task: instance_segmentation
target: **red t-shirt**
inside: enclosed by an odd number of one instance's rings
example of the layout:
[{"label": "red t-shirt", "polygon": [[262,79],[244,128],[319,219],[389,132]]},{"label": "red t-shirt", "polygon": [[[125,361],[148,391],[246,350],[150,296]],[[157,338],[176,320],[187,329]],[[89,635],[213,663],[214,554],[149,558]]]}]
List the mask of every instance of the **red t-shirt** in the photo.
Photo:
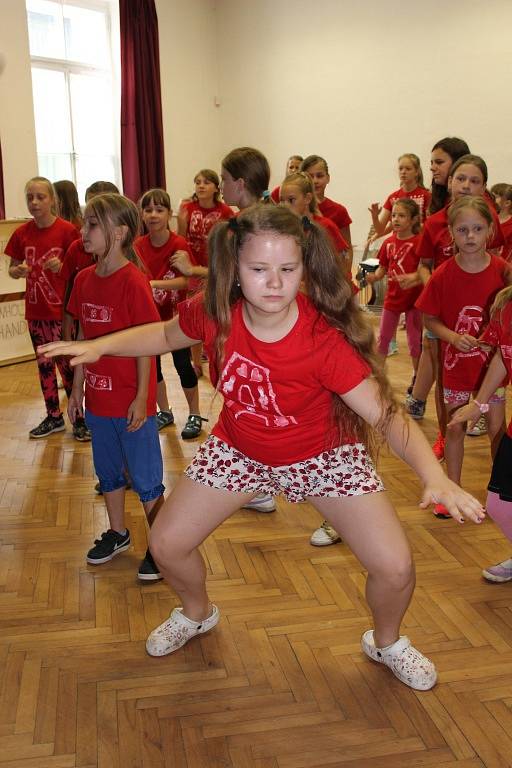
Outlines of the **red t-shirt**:
[{"label": "red t-shirt", "polygon": [[[191,251],[187,240],[170,230],[170,236],[167,242],[161,246],[154,246],[151,242],[149,234],[135,239],[134,247],[147,270],[150,280],[170,280],[184,275],[170,264],[170,258],[176,251],[181,250],[186,251],[191,257]],[[163,289],[153,288],[152,291],[154,300],[162,320],[169,320],[175,313],[177,304],[186,298],[186,289],[168,291]]]},{"label": "red t-shirt", "polygon": [[344,206],[326,197],[325,197],[323,201],[318,203],[318,206],[322,216],[326,217],[332,220],[340,230],[349,226],[352,222],[347,210]]},{"label": "red t-shirt", "polygon": [[512,262],[512,217],[504,222],[500,222],[503,235],[505,241],[503,246],[501,247],[499,255],[503,258],[508,262]]},{"label": "red t-shirt", "polygon": [[70,244],[65,254],[60,274],[61,278],[67,283],[69,280],[73,280],[78,272],[85,268],[94,264],[94,255],[85,251],[83,247],[83,242],[81,237]]},{"label": "red t-shirt", "polygon": [[[79,320],[85,339],[92,339],[127,328],[160,320],[153,299],[147,276],[131,262],[107,277],[96,275],[96,266],[88,267],[77,274],[68,305],[68,311]],[[137,394],[137,358],[104,356],[95,363],[85,366],[85,406],[93,414],[112,418],[126,417],[128,409]],[[152,357],[147,400],[147,416],[154,415],[156,411],[156,365]]]},{"label": "red t-shirt", "polygon": [[383,242],[379,250],[378,257],[381,266],[385,267],[387,274],[387,288],[383,308],[398,313],[404,312],[412,308],[422,291],[421,285],[404,290],[394,277],[399,274],[409,274],[417,271],[419,260],[417,250],[419,234],[406,239],[399,239],[394,233]]},{"label": "red t-shirt", "polygon": [[348,250],[348,245],[337,227],[332,220],[324,216],[313,215],[313,220],[325,229],[328,233],[332,241],[337,253]]},{"label": "red t-shirt", "polygon": [[[370,374],[370,367],[349,344],[342,333],[330,326],[304,295],[299,293],[297,299],[299,314],[296,324],[283,339],[272,343],[261,342],[247,330],[243,317],[241,299],[232,308],[232,322],[224,353],[225,365],[217,388],[224,398],[224,404],[213,434],[254,460],[273,466],[280,466],[311,458],[342,443],[354,443],[353,436],[340,436],[332,415],[332,393],[344,394],[354,388]],[[179,305],[179,322],[184,333],[192,339],[203,340],[210,361],[214,361],[214,343],[218,333],[217,323],[206,316],[201,295]],[[219,378],[214,362],[210,362],[211,380],[215,387]]]},{"label": "red t-shirt", "polygon": [[430,191],[424,187],[418,186],[414,190],[407,192],[401,188],[390,194],[387,198],[383,205],[384,209],[391,211],[394,203],[401,198],[409,198],[416,202],[420,210],[420,221],[422,224],[425,220],[427,211],[430,203],[431,195]]},{"label": "red t-shirt", "polygon": [[17,262],[25,261],[31,269],[26,278],[25,315],[27,320],[62,320],[65,283],[60,273],[54,273],[42,266],[47,260],[56,256],[62,261],[69,245],[80,236],[75,227],[58,216],[50,227],[40,228],[32,220],[20,226],[11,236],[5,248],[5,253]]},{"label": "red t-shirt", "polygon": [[183,204],[188,214],[187,238],[189,242],[194,265],[208,267],[208,262],[207,241],[209,233],[215,224],[222,220],[226,220],[234,216],[234,213],[230,207],[222,202],[217,203],[213,208],[204,208],[196,201],[191,201]]},{"label": "red t-shirt", "polygon": [[[503,259],[490,254],[490,263],[485,269],[477,273],[469,273],[462,269],[455,258],[445,261],[433,274],[415,305],[424,313],[438,318],[445,326],[461,335],[466,333],[478,339],[489,320],[489,311],[497,292],[505,286],[509,267]],[[444,358],[443,383],[446,388],[462,391],[477,391],[485,373],[489,354],[479,347],[467,352],[461,352],[452,345],[442,341]]]},{"label": "red t-shirt", "polygon": [[277,204],[281,203],[280,202],[280,185],[274,188],[271,193],[271,197],[273,201]]},{"label": "red t-shirt", "polygon": [[[443,262],[454,255],[454,243],[448,227],[448,205],[426,219],[420,238],[418,249],[420,259],[432,262],[432,270],[436,269]],[[497,213],[492,205],[488,205],[493,218],[495,229],[494,235],[487,247],[491,250],[498,248],[505,243]]]},{"label": "red t-shirt", "polygon": [[[491,346],[500,348],[501,356],[508,375],[508,381],[512,380],[512,304],[510,301],[501,311],[495,312],[490,321],[481,338],[484,341]],[[507,434],[512,438],[512,418],[507,429]]]}]

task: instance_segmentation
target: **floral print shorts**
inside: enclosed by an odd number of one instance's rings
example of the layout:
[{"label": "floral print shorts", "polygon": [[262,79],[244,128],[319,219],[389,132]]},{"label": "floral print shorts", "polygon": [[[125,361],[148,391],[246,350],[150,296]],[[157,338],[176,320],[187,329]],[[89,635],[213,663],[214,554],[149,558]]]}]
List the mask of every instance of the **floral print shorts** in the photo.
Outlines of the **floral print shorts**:
[{"label": "floral print shorts", "polygon": [[[447,405],[454,404],[452,405],[462,406],[468,403],[470,400],[472,392],[470,391],[461,391],[450,389],[445,387],[443,391],[444,401]],[[496,404],[505,403],[506,395],[505,387],[499,387],[488,400],[489,404]]]},{"label": "floral print shorts", "polygon": [[359,495],[384,490],[383,484],[363,443],[348,444],[322,453],[318,456],[292,464],[275,467],[252,460],[216,437],[211,435],[201,446],[185,473],[190,479],[203,485],[236,493],[249,493],[278,495],[282,493],[289,502],[298,502],[310,497],[338,497]]}]

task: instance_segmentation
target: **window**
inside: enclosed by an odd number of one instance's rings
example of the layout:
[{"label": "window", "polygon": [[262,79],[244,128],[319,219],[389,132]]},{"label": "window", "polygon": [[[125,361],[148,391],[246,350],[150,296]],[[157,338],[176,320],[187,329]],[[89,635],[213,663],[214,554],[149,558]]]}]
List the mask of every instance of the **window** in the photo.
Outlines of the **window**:
[{"label": "window", "polygon": [[[39,173],[53,180],[68,178],[74,182],[83,201],[86,187],[99,179],[112,181],[120,187],[119,136],[119,59],[117,21],[112,0],[26,0],[31,60],[34,107]],[[114,26],[117,34],[111,34]]]}]

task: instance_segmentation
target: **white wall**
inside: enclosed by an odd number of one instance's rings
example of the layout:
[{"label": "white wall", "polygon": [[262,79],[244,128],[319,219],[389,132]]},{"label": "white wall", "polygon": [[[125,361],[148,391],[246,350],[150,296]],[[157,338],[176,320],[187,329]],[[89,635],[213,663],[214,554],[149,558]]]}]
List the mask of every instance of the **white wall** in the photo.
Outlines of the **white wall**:
[{"label": "white wall", "polygon": [[0,74],[0,135],[2,150],[6,217],[27,216],[23,190],[26,180],[38,173],[37,160],[27,26],[25,4],[22,0],[1,0],[0,48],[4,67]]},{"label": "white wall", "polygon": [[167,185],[175,210],[181,197],[192,193],[194,174],[202,168],[209,167],[218,170],[221,157],[219,153],[219,134],[220,122],[219,109],[215,105],[217,90],[217,50],[215,0],[156,0],[159,29],[162,99],[164,129],[166,177]]},{"label": "white wall", "polygon": [[428,185],[431,144],[445,135],[459,135],[469,143],[471,150],[487,159],[491,182],[512,180],[512,145],[509,139],[512,114],[512,57],[510,39],[512,4],[509,0],[408,0],[316,0],[222,0],[218,5],[221,146],[223,151],[244,143],[258,147],[269,157],[273,171],[273,181],[279,183],[286,159],[291,153],[324,155],[329,162],[332,181],[327,193],[347,205],[353,219],[353,240],[361,242],[369,227],[368,203],[383,198],[398,187],[395,162],[400,153],[413,151],[421,157]]}]

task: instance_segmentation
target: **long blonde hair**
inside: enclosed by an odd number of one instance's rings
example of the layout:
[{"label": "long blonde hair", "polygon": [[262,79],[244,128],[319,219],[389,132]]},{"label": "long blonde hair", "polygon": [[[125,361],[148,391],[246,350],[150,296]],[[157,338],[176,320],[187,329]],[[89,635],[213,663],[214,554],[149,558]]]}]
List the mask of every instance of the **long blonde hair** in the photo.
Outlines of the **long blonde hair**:
[{"label": "long blonde hair", "polygon": [[256,203],[230,222],[221,222],[211,231],[208,243],[209,257],[208,279],[204,302],[206,312],[218,325],[215,347],[216,363],[220,381],[224,360],[224,348],[231,329],[232,306],[243,296],[238,280],[238,265],[239,255],[248,237],[268,232],[293,238],[300,247],[303,255],[303,275],[307,296],[318,312],[333,327],[340,331],[349,343],[368,364],[378,385],[381,401],[386,404],[383,415],[375,431],[359,416],[346,406],[340,396],[333,394],[333,419],[339,428],[340,435],[352,434],[374,453],[386,432],[391,418],[398,408],[391,389],[376,353],[373,329],[353,299],[352,287],[346,279],[336,253],[323,229],[306,218],[302,220],[284,205],[270,206]]}]

